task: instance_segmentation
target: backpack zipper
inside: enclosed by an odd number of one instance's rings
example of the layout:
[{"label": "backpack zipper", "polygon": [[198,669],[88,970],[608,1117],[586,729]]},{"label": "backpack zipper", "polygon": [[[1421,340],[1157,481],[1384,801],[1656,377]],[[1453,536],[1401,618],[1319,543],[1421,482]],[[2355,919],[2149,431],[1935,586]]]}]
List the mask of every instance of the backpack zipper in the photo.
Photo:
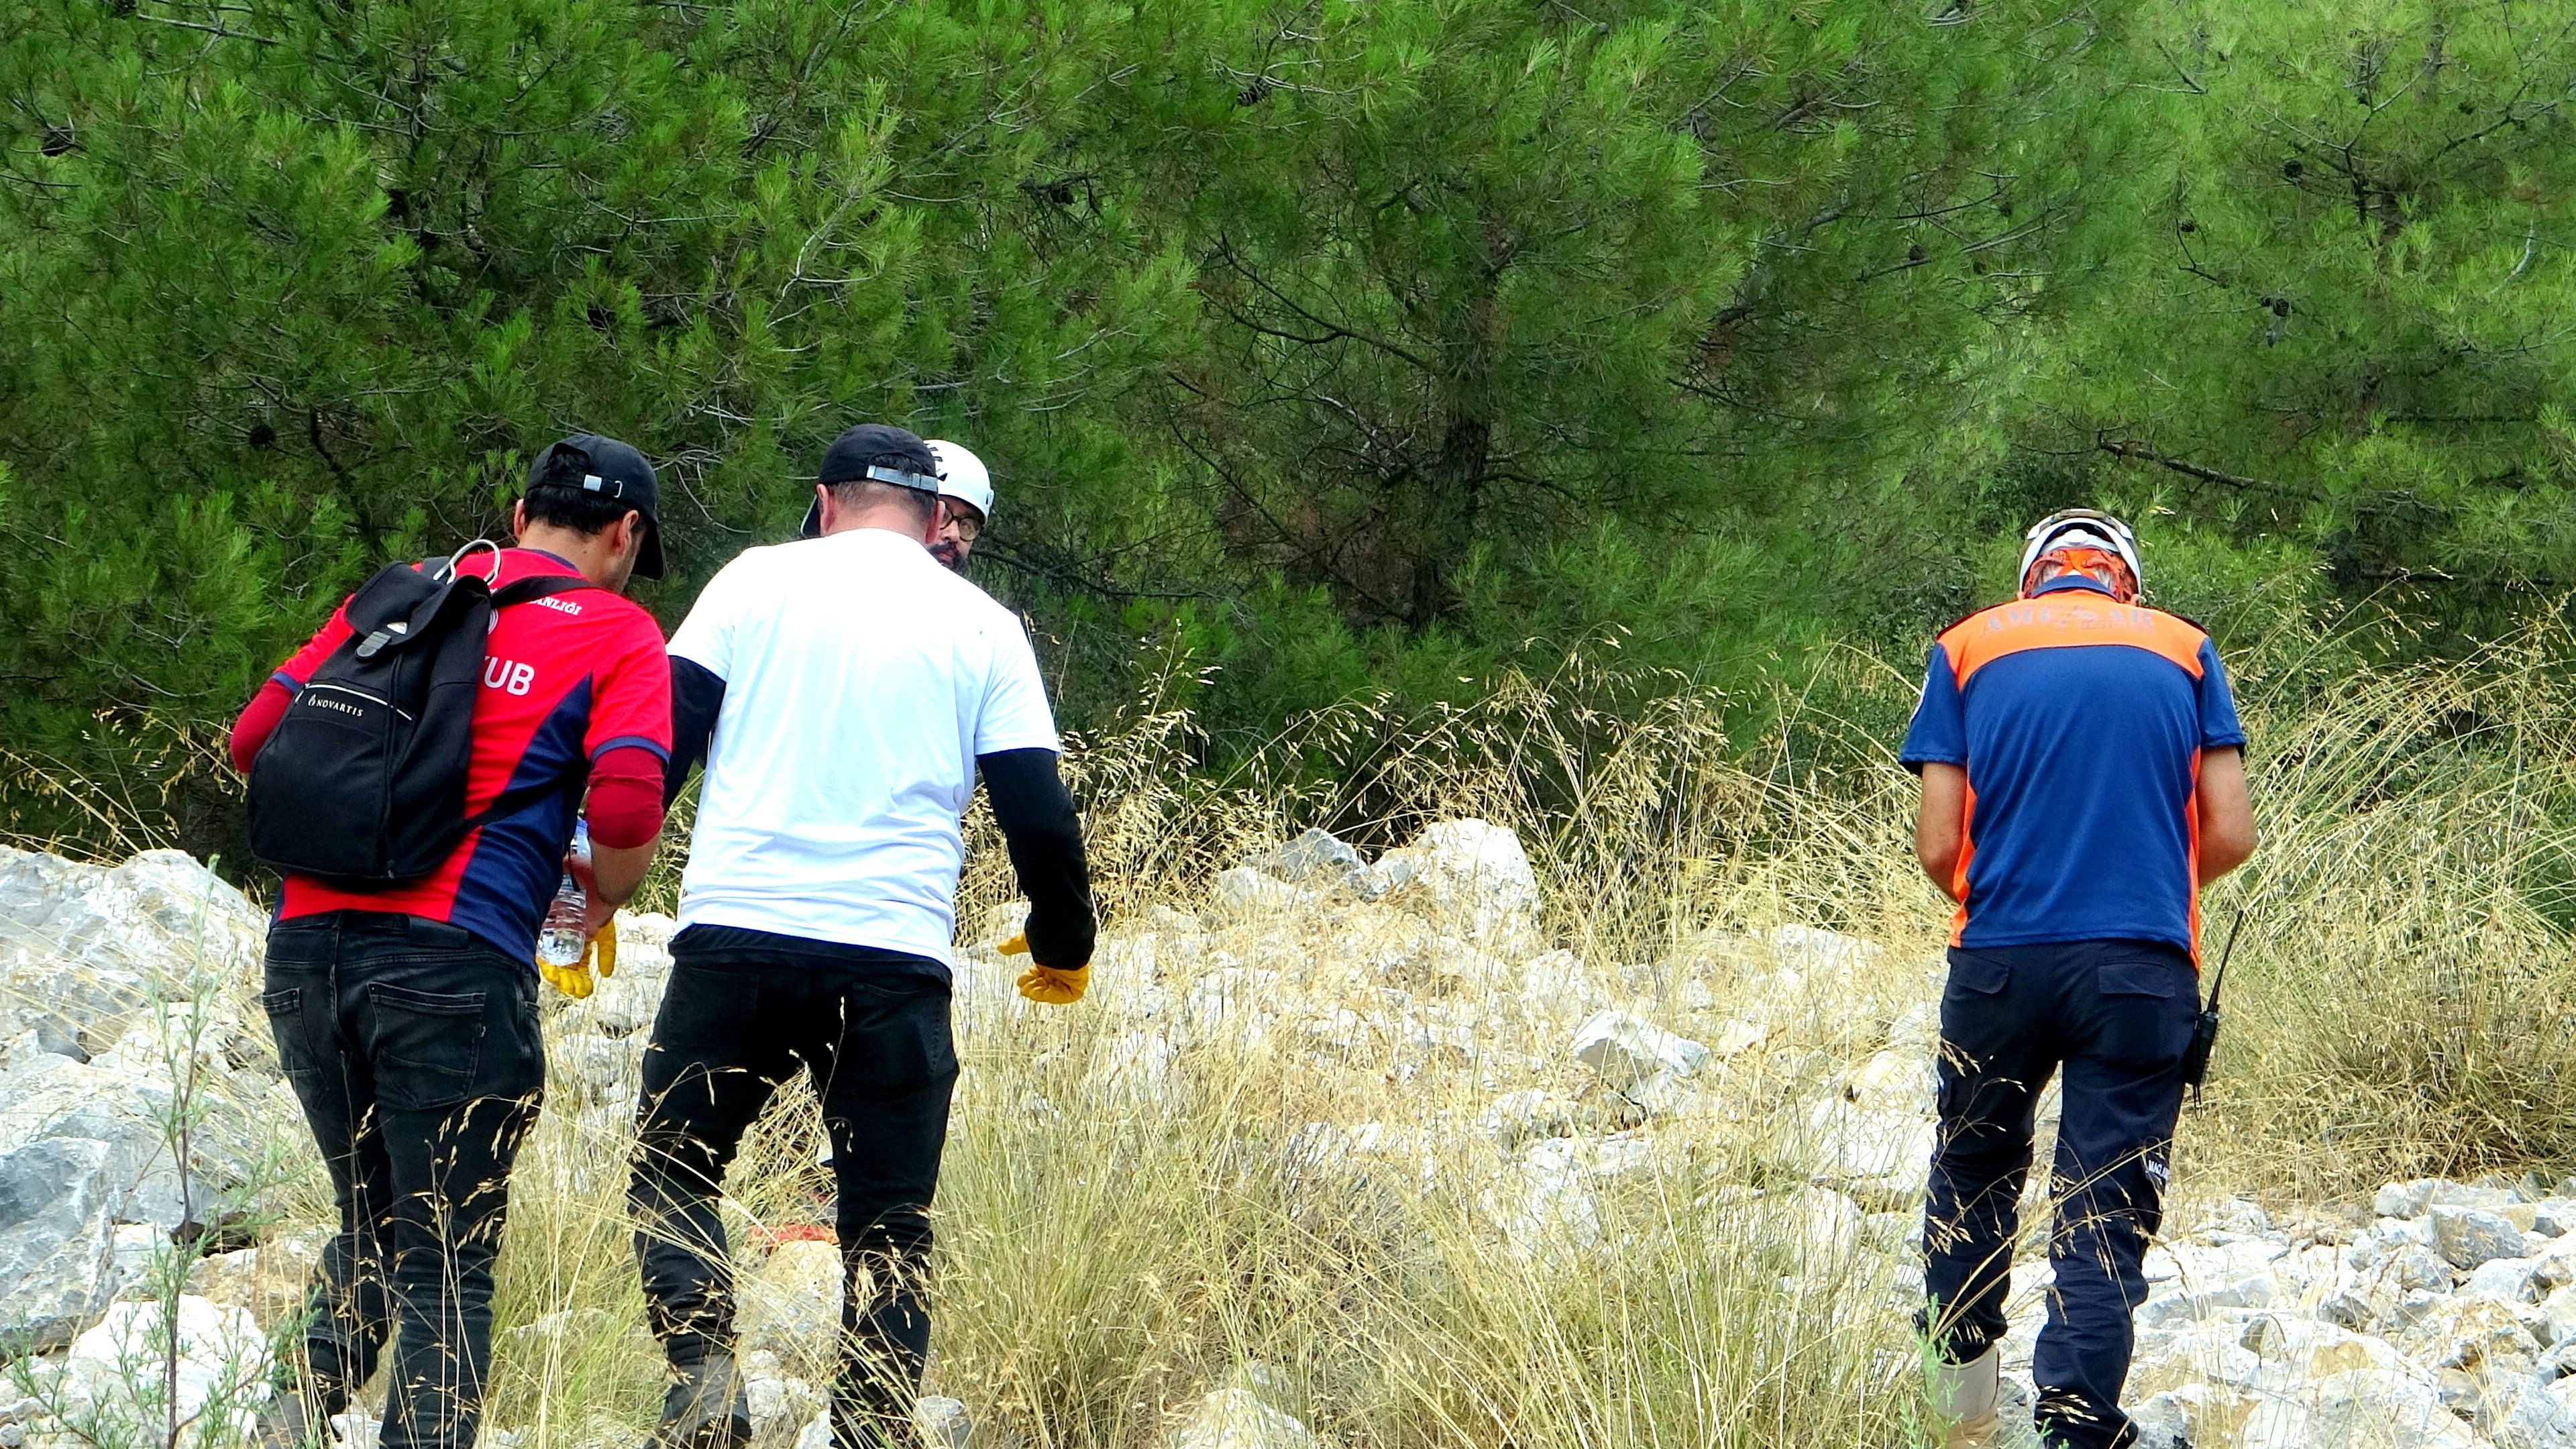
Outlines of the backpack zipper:
[{"label": "backpack zipper", "polygon": [[389,709],[407,723],[415,718],[411,713],[391,705],[390,701],[362,690],[336,683],[308,683],[304,688],[304,692],[329,692],[348,695],[379,707]]}]

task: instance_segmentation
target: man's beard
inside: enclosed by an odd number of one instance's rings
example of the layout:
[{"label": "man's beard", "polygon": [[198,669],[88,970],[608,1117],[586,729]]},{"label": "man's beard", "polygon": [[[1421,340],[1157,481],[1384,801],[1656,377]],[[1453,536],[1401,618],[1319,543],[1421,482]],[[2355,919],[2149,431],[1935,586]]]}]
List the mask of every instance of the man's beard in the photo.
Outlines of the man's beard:
[{"label": "man's beard", "polygon": [[964,561],[960,548],[955,542],[942,540],[931,545],[929,550],[936,560],[953,572],[962,572]]}]

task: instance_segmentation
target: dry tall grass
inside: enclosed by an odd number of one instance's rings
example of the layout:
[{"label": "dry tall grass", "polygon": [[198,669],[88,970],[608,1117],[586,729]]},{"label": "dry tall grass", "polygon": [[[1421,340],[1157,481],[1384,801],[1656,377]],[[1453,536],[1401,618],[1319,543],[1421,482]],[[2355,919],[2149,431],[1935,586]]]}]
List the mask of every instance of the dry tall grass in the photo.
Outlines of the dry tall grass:
[{"label": "dry tall grass", "polygon": [[2576,1169],[2576,989],[2576,705],[2576,644],[2555,623],[2500,645],[2467,664],[2353,671],[2298,697],[2257,698],[2254,786],[2265,842],[2256,862],[2209,903],[2213,939],[2239,909],[2246,921],[2219,1062],[2217,1106],[2202,1118],[2214,1164],[2236,1176],[2309,1196],[2364,1190],[2386,1177]]},{"label": "dry tall grass", "polygon": [[[1877,1251],[1903,1214],[1820,1230],[1799,1205],[1812,1103],[1881,1043],[1918,1033],[1947,912],[1910,864],[1911,780],[1847,720],[1903,718],[1912,671],[1842,653],[1765,740],[1727,740],[1724,703],[1675,681],[1568,671],[1431,720],[1396,720],[1365,704],[1303,722],[1233,777],[1204,775],[1186,717],[1149,708],[1074,756],[1113,937],[1091,1000],[1062,1012],[1019,1006],[990,953],[970,950],[958,994],[965,1069],[943,1185],[934,1390],[966,1401],[984,1444],[1150,1445],[1193,1397],[1250,1361],[1275,1366],[1297,1408],[1332,1442],[1357,1446],[1887,1445],[1920,1442],[1901,1256]],[[2264,851],[2206,901],[2214,939],[2245,912],[2214,1092],[2184,1124],[2182,1188],[2327,1198],[2414,1173],[2576,1169],[2576,1057],[2569,1019],[2576,909],[2576,642],[2550,627],[2461,665],[2302,671],[2285,645],[2253,654],[2242,679]],[[1501,1092],[1531,1088],[1595,1137],[1635,1120],[1564,1058],[1563,1019],[1441,964],[1502,953],[1455,924],[1355,902],[1197,919],[1212,871],[1318,820],[1382,841],[1455,813],[1518,827],[1547,893],[1543,932],[1504,964],[1561,946],[1609,993],[1677,1024],[1762,1016],[1772,1034],[1672,1122],[1620,1139],[1649,1145],[1642,1170],[1591,1172],[1592,1217],[1552,1250],[1509,1232],[1508,1157],[1475,1123]],[[504,1265],[494,1417],[542,1449],[618,1442],[644,1429],[658,1394],[622,1213],[623,1123],[573,1111],[565,1098],[522,1163]],[[738,1227],[813,1217],[812,1101],[790,1092],[736,1170]],[[1822,924],[1880,944],[1819,988],[1792,987],[1748,930]],[[976,923],[1009,894],[1003,854],[979,818],[961,919]],[[1414,1040],[1336,1026],[1335,1008],[1422,1023]]]}]

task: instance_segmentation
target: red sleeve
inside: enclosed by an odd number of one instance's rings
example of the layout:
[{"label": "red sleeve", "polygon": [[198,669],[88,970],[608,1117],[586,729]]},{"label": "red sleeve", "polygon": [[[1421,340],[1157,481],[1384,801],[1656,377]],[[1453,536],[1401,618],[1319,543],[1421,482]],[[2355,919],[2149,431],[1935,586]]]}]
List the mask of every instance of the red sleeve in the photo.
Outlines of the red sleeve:
[{"label": "red sleeve", "polygon": [[307,643],[272,673],[237,719],[229,741],[229,756],[236,770],[246,775],[260,750],[307,678],[352,632],[345,619],[346,600]]},{"label": "red sleeve", "polygon": [[585,748],[593,764],[586,811],[593,840],[612,849],[631,849],[647,844],[659,830],[663,820],[664,776],[672,745],[670,665],[658,627],[640,607],[630,605],[627,629],[614,659],[596,674]]},{"label": "red sleeve", "polygon": [[292,701],[293,695],[282,681],[274,676],[264,684],[238,718],[232,730],[229,742],[230,761],[237,772],[247,776],[260,750]]},{"label": "red sleeve", "polygon": [[593,842],[615,849],[633,849],[649,843],[663,826],[663,760],[644,748],[623,745],[609,750],[593,765],[585,812]]}]

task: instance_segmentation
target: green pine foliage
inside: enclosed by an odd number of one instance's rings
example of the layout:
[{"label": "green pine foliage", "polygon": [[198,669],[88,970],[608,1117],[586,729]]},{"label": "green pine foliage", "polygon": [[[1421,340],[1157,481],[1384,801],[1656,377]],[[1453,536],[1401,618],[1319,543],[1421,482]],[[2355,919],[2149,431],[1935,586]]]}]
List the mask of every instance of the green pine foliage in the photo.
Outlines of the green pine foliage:
[{"label": "green pine foliage", "polygon": [[201,847],[226,840],[233,806],[212,746],[257,681],[372,567],[495,534],[530,453],[575,427],[634,441],[664,470],[672,578],[639,594],[669,623],[722,560],[793,526],[820,446],[849,422],[884,418],[976,447],[1002,490],[977,577],[1031,614],[1069,721],[1105,721],[1140,697],[1194,708],[1220,761],[1322,705],[1384,695],[1399,715],[1481,696],[1510,674],[1587,679],[1601,660],[1729,691],[1750,712],[1802,654],[1853,639],[1910,669],[1927,629],[2003,590],[2020,527],[2053,506],[2103,502],[2138,516],[2158,596],[2231,632],[2274,630],[2338,599],[2382,609],[2435,649],[2501,630],[2567,579],[2576,35],[2545,6],[2424,0],[2222,6],[2203,0],[1836,0],[1206,3],[485,0],[0,0],[0,744],[11,770],[59,768],[161,794]]},{"label": "green pine foliage", "polygon": [[2427,625],[2485,633],[2572,583],[2571,366],[2576,360],[2576,26],[2551,7],[2430,0],[2292,4],[2172,7],[2156,28],[2145,83],[2162,89],[2171,120],[2142,179],[2147,194],[2102,305],[2051,338],[2018,441],[2137,506],[2164,506],[2233,540],[2292,538],[2347,596],[2380,596]]}]

